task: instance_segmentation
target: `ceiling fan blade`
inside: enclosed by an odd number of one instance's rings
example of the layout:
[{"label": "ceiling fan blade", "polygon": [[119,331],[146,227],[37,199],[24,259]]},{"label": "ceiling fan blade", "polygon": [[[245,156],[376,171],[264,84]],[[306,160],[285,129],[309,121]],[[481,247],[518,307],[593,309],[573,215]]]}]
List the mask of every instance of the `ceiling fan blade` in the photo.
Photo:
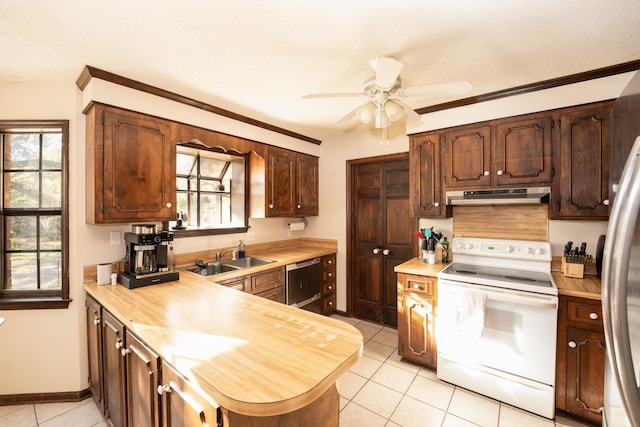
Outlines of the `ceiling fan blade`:
[{"label": "ceiling fan blade", "polygon": [[367,96],[361,92],[350,92],[348,93],[327,93],[307,94],[302,96],[303,99],[330,98],[335,98],[354,97],[358,97]]},{"label": "ceiling fan blade", "polygon": [[399,89],[397,93],[400,96],[408,97],[423,96],[439,96],[460,95],[469,92],[472,88],[472,84],[468,81],[457,81],[452,82],[414,86]]},{"label": "ceiling fan blade", "polygon": [[405,103],[398,99],[394,98],[393,100],[401,105],[404,109],[405,115],[406,113],[407,118],[406,122],[411,123],[416,122],[421,120],[421,116],[417,113],[409,106]]},{"label": "ceiling fan blade", "polygon": [[386,89],[392,88],[403,67],[402,63],[390,57],[377,57],[375,60],[376,80],[376,84],[379,88]]}]

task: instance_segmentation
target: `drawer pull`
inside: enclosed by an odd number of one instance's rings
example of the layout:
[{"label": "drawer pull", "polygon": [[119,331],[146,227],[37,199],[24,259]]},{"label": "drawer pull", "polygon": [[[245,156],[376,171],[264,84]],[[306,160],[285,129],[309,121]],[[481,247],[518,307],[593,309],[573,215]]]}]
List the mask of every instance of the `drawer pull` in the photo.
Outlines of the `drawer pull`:
[{"label": "drawer pull", "polygon": [[329,291],[333,289],[331,285],[330,284],[327,288]]},{"label": "drawer pull", "polygon": [[597,320],[599,317],[597,313],[593,312],[589,314],[589,318],[593,320]]}]

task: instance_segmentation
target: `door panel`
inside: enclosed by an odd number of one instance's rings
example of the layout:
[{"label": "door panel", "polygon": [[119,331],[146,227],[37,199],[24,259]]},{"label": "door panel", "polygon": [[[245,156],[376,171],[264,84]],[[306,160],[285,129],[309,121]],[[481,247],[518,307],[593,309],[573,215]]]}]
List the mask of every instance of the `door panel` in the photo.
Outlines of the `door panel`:
[{"label": "door panel", "polygon": [[409,169],[408,154],[399,155],[389,156],[370,160],[362,159],[363,164],[352,165],[349,184],[351,205],[349,224],[351,229],[350,254],[350,306],[353,314],[357,317],[397,327],[397,298],[395,266],[413,257],[413,243],[409,199]]}]

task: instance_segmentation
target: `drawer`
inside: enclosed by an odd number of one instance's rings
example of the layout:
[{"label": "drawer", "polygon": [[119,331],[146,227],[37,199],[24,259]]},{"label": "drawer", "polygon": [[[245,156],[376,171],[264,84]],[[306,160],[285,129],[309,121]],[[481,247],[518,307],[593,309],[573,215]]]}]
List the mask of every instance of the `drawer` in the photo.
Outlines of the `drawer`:
[{"label": "drawer", "polygon": [[333,282],[322,283],[322,288],[321,295],[324,296],[335,293],[335,281],[331,281]]},{"label": "drawer", "polygon": [[414,292],[419,292],[425,295],[433,296],[436,295],[437,278],[433,277],[407,274],[403,274],[398,276],[401,283],[402,290],[410,290]]},{"label": "drawer", "polygon": [[258,296],[262,298],[268,299],[284,304],[285,298],[284,287],[277,287],[279,288],[273,288],[256,294],[254,295]]},{"label": "drawer", "polygon": [[336,254],[333,254],[329,255],[323,256],[321,261],[322,265],[322,269],[335,268],[336,262]]},{"label": "drawer", "polygon": [[230,288],[242,291],[249,290],[250,286],[250,280],[249,276],[246,276],[227,280],[218,282],[219,284],[224,286]]},{"label": "drawer", "polygon": [[322,314],[326,315],[331,313],[335,311],[336,303],[336,296],[337,295],[333,294],[332,295],[325,297],[322,298]]},{"label": "drawer", "polygon": [[569,300],[567,308],[567,320],[582,323],[582,324],[603,327],[602,314],[602,308],[600,304],[594,304],[583,302],[573,301]]},{"label": "drawer", "polygon": [[335,282],[336,271],[334,267],[330,269],[321,271],[321,275],[322,279],[322,283]]},{"label": "drawer", "polygon": [[259,274],[253,275],[251,278],[251,293],[255,293],[262,292],[266,290],[275,288],[280,287],[284,287],[284,267],[272,270]]}]

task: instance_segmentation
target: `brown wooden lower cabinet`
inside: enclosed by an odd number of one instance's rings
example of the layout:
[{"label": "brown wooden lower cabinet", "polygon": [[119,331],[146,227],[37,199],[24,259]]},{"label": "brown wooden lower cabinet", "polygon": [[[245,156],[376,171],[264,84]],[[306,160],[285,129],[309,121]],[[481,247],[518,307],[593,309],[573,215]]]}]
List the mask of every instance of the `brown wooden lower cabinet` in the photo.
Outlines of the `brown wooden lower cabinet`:
[{"label": "brown wooden lower cabinet", "polygon": [[102,309],[102,350],[105,415],[115,427],[125,427],[127,421],[126,412],[127,414],[125,391],[125,366],[121,351],[125,344],[125,336],[124,325],[106,310]]},{"label": "brown wooden lower cabinet", "polygon": [[435,336],[435,312],[437,297],[437,279],[434,277],[397,273],[398,303],[398,349],[400,356],[410,361],[432,368],[436,368],[437,352]]},{"label": "brown wooden lower cabinet", "polygon": [[601,410],[604,404],[604,372],[606,347],[602,321],[601,302],[597,300],[560,296],[559,302],[556,380],[556,408],[584,420],[598,425],[602,423]]},{"label": "brown wooden lower cabinet", "polygon": [[182,426],[195,427],[199,426],[206,427],[210,427],[223,426],[220,408],[213,405],[204,399],[169,365],[162,361],[162,385],[158,388],[158,392],[162,394],[163,422],[163,427],[184,427]]},{"label": "brown wooden lower cabinet", "polygon": [[127,345],[123,352],[126,366],[126,387],[128,422],[129,427],[160,427],[158,390],[160,357],[143,343],[127,329],[126,334],[126,341]]},{"label": "brown wooden lower cabinet", "polygon": [[321,311],[322,315],[331,315],[336,309],[336,253],[324,256],[321,258],[321,296],[322,300]]},{"label": "brown wooden lower cabinet", "polygon": [[102,326],[101,315],[101,307],[92,297],[87,297],[85,302],[87,335],[89,376],[88,381],[92,396],[98,407],[104,410],[103,393],[102,349],[102,335],[101,330]]}]

